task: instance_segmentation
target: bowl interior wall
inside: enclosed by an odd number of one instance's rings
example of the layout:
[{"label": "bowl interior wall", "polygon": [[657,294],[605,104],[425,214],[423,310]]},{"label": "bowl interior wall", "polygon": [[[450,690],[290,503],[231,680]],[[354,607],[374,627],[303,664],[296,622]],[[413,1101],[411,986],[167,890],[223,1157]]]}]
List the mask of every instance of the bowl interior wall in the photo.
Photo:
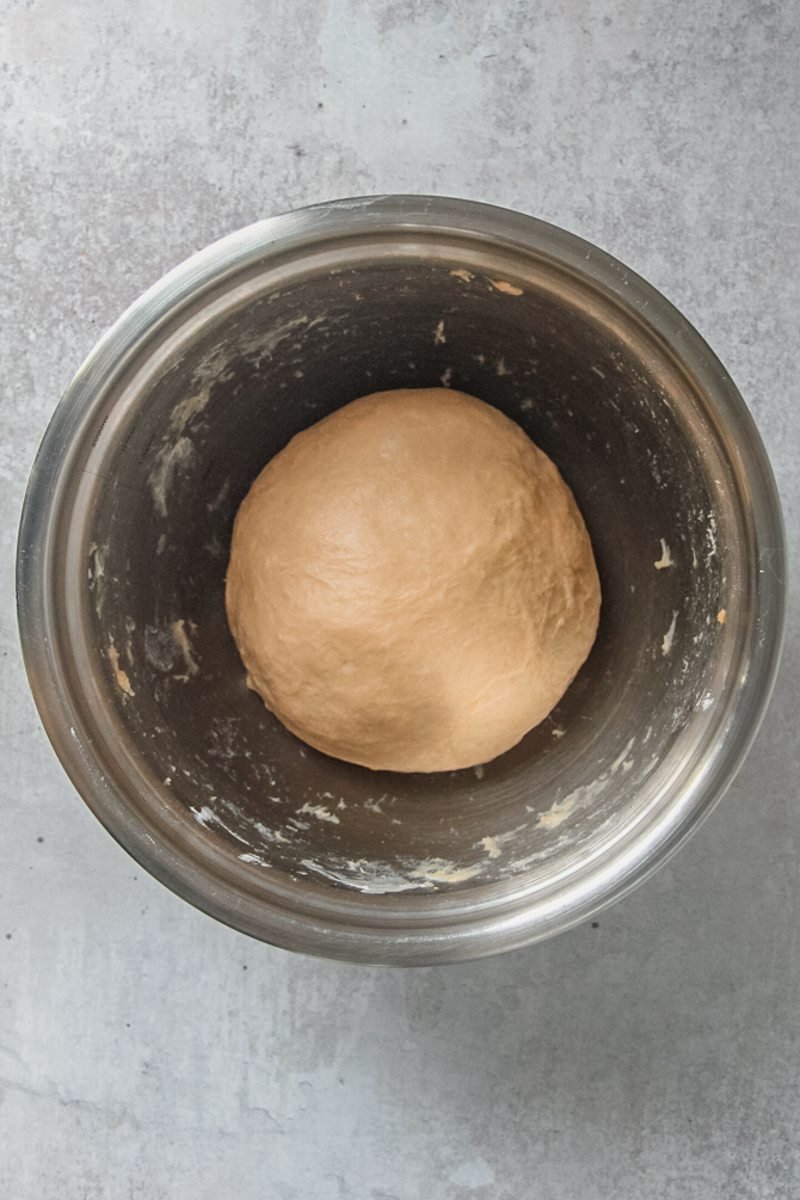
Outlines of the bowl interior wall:
[{"label": "bowl interior wall", "polygon": [[[629,818],[670,757],[680,753],[681,732],[704,703],[724,599],[725,532],[715,527],[714,479],[703,440],[665,389],[663,357],[562,290],[526,285],[521,295],[452,264],[405,257],[397,262],[362,262],[351,269],[316,269],[297,282],[248,297],[171,354],[116,433],[94,491],[86,561],[85,615],[121,732],[170,813],[255,872],[279,873],[319,885],[390,894],[471,888],[523,876],[529,882]],[[593,541],[603,592],[602,625],[591,657],[553,714],[510,752],[480,768],[434,776],[376,773],[320,755],[289,734],[245,685],[245,674],[224,619],[223,593],[230,534],[237,507],[260,469],[295,433],[359,395],[388,388],[443,385],[474,394],[510,415],[553,458],[575,494]]]}]

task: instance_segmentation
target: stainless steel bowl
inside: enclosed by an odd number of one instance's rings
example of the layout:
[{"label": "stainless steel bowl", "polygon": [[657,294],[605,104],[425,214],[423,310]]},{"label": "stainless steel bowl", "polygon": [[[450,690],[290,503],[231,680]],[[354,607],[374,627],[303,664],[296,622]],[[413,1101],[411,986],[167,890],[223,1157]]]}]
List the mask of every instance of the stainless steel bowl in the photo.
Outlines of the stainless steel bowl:
[{"label": "stainless steel bowl", "polygon": [[[673,852],[726,789],[756,730],[773,683],[782,631],[784,551],[780,510],[768,462],[748,412],[722,366],[686,320],[650,286],[604,252],[548,224],[497,208],[447,199],[382,197],[333,203],[266,220],[218,242],[168,274],[125,313],[82,366],[52,418],[33,471],[21,526],[18,567],[19,620],[31,685],[48,734],[78,791],[117,840],[156,877],[203,910],[250,934],[285,947],[352,960],[420,964],[477,957],[530,943],[580,922],[628,891]],[[515,418],[556,461],[578,498],[594,543],[605,597],[600,632],[592,657],[551,718],[505,756],[476,770],[429,776],[378,774],[319,755],[289,735],[249,691],[223,615],[223,581],[232,516],[257,471],[295,432],[360,394],[385,388],[442,384],[480,396]]]}]

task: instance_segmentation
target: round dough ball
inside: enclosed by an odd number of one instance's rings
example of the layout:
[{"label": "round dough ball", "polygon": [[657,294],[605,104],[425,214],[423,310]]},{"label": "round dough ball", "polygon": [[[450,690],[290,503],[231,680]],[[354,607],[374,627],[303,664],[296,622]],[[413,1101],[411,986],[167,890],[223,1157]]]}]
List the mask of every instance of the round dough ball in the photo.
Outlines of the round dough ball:
[{"label": "round dough ball", "polygon": [[440,388],[387,391],[356,400],[296,436],[259,474],[236,517],[226,588],[227,617],[253,687],[289,730],[324,753],[372,768],[406,772],[454,770],[489,761],[515,744],[553,709],[585,659],[596,635],[601,594],[589,537],[571,493],[550,459],[509,419],[485,403],[461,393]]}]

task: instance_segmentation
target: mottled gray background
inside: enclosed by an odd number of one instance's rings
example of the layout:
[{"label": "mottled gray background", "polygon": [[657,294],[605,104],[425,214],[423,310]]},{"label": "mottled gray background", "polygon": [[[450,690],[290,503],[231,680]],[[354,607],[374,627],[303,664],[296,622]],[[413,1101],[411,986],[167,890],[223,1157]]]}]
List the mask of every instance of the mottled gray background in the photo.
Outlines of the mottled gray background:
[{"label": "mottled gray background", "polygon": [[752,406],[776,468],[790,532],[798,525],[800,238],[800,8],[798,4],[711,0],[563,0],[559,3],[329,0],[0,0],[0,479],[2,483],[2,858],[0,873],[0,1194],[4,1200],[416,1200],[420,1196],[501,1200],[744,1200],[800,1196],[800,808],[798,804],[798,606],[792,605],[784,669],[765,725],[737,784],[689,846],[649,884],[591,925],[510,957],[445,969],[359,969],[296,957],[249,941],[195,912],[138,870],[76,798],[45,741],[24,683],[12,606],[12,563],[19,506],[34,449],[61,391],[102,329],[162,271],[221,234],[275,211],[338,195],[409,190],[476,197],[541,215],[601,244],[660,287],[710,339]]}]

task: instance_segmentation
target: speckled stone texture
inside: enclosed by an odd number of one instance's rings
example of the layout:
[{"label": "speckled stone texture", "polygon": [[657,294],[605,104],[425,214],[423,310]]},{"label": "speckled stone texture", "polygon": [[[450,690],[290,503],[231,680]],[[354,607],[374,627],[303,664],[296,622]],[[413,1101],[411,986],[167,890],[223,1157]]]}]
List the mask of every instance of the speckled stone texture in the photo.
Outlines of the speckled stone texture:
[{"label": "speckled stone texture", "polygon": [[221,234],[278,210],[344,194],[407,190],[477,197],[541,215],[601,244],[662,289],[697,324],[730,369],[757,418],[777,473],[791,539],[798,524],[800,240],[800,10],[797,3],[630,0],[451,4],[438,0],[138,0],[6,0],[0,6],[0,478],[2,482],[2,832],[0,872],[0,1197],[17,1200],[417,1200],[421,1196],[502,1200],[795,1200],[800,1193],[800,806],[797,801],[800,622],[793,598],[783,672],[761,735],[730,794],[685,850],[636,894],[588,926],[513,956],[445,969],[362,969],[299,958],[249,941],[192,910],[142,873],[100,828],[70,788],[41,731],[22,674],[13,609],[12,564],[19,507],[35,446],[63,388],[102,329],[162,271]]}]

